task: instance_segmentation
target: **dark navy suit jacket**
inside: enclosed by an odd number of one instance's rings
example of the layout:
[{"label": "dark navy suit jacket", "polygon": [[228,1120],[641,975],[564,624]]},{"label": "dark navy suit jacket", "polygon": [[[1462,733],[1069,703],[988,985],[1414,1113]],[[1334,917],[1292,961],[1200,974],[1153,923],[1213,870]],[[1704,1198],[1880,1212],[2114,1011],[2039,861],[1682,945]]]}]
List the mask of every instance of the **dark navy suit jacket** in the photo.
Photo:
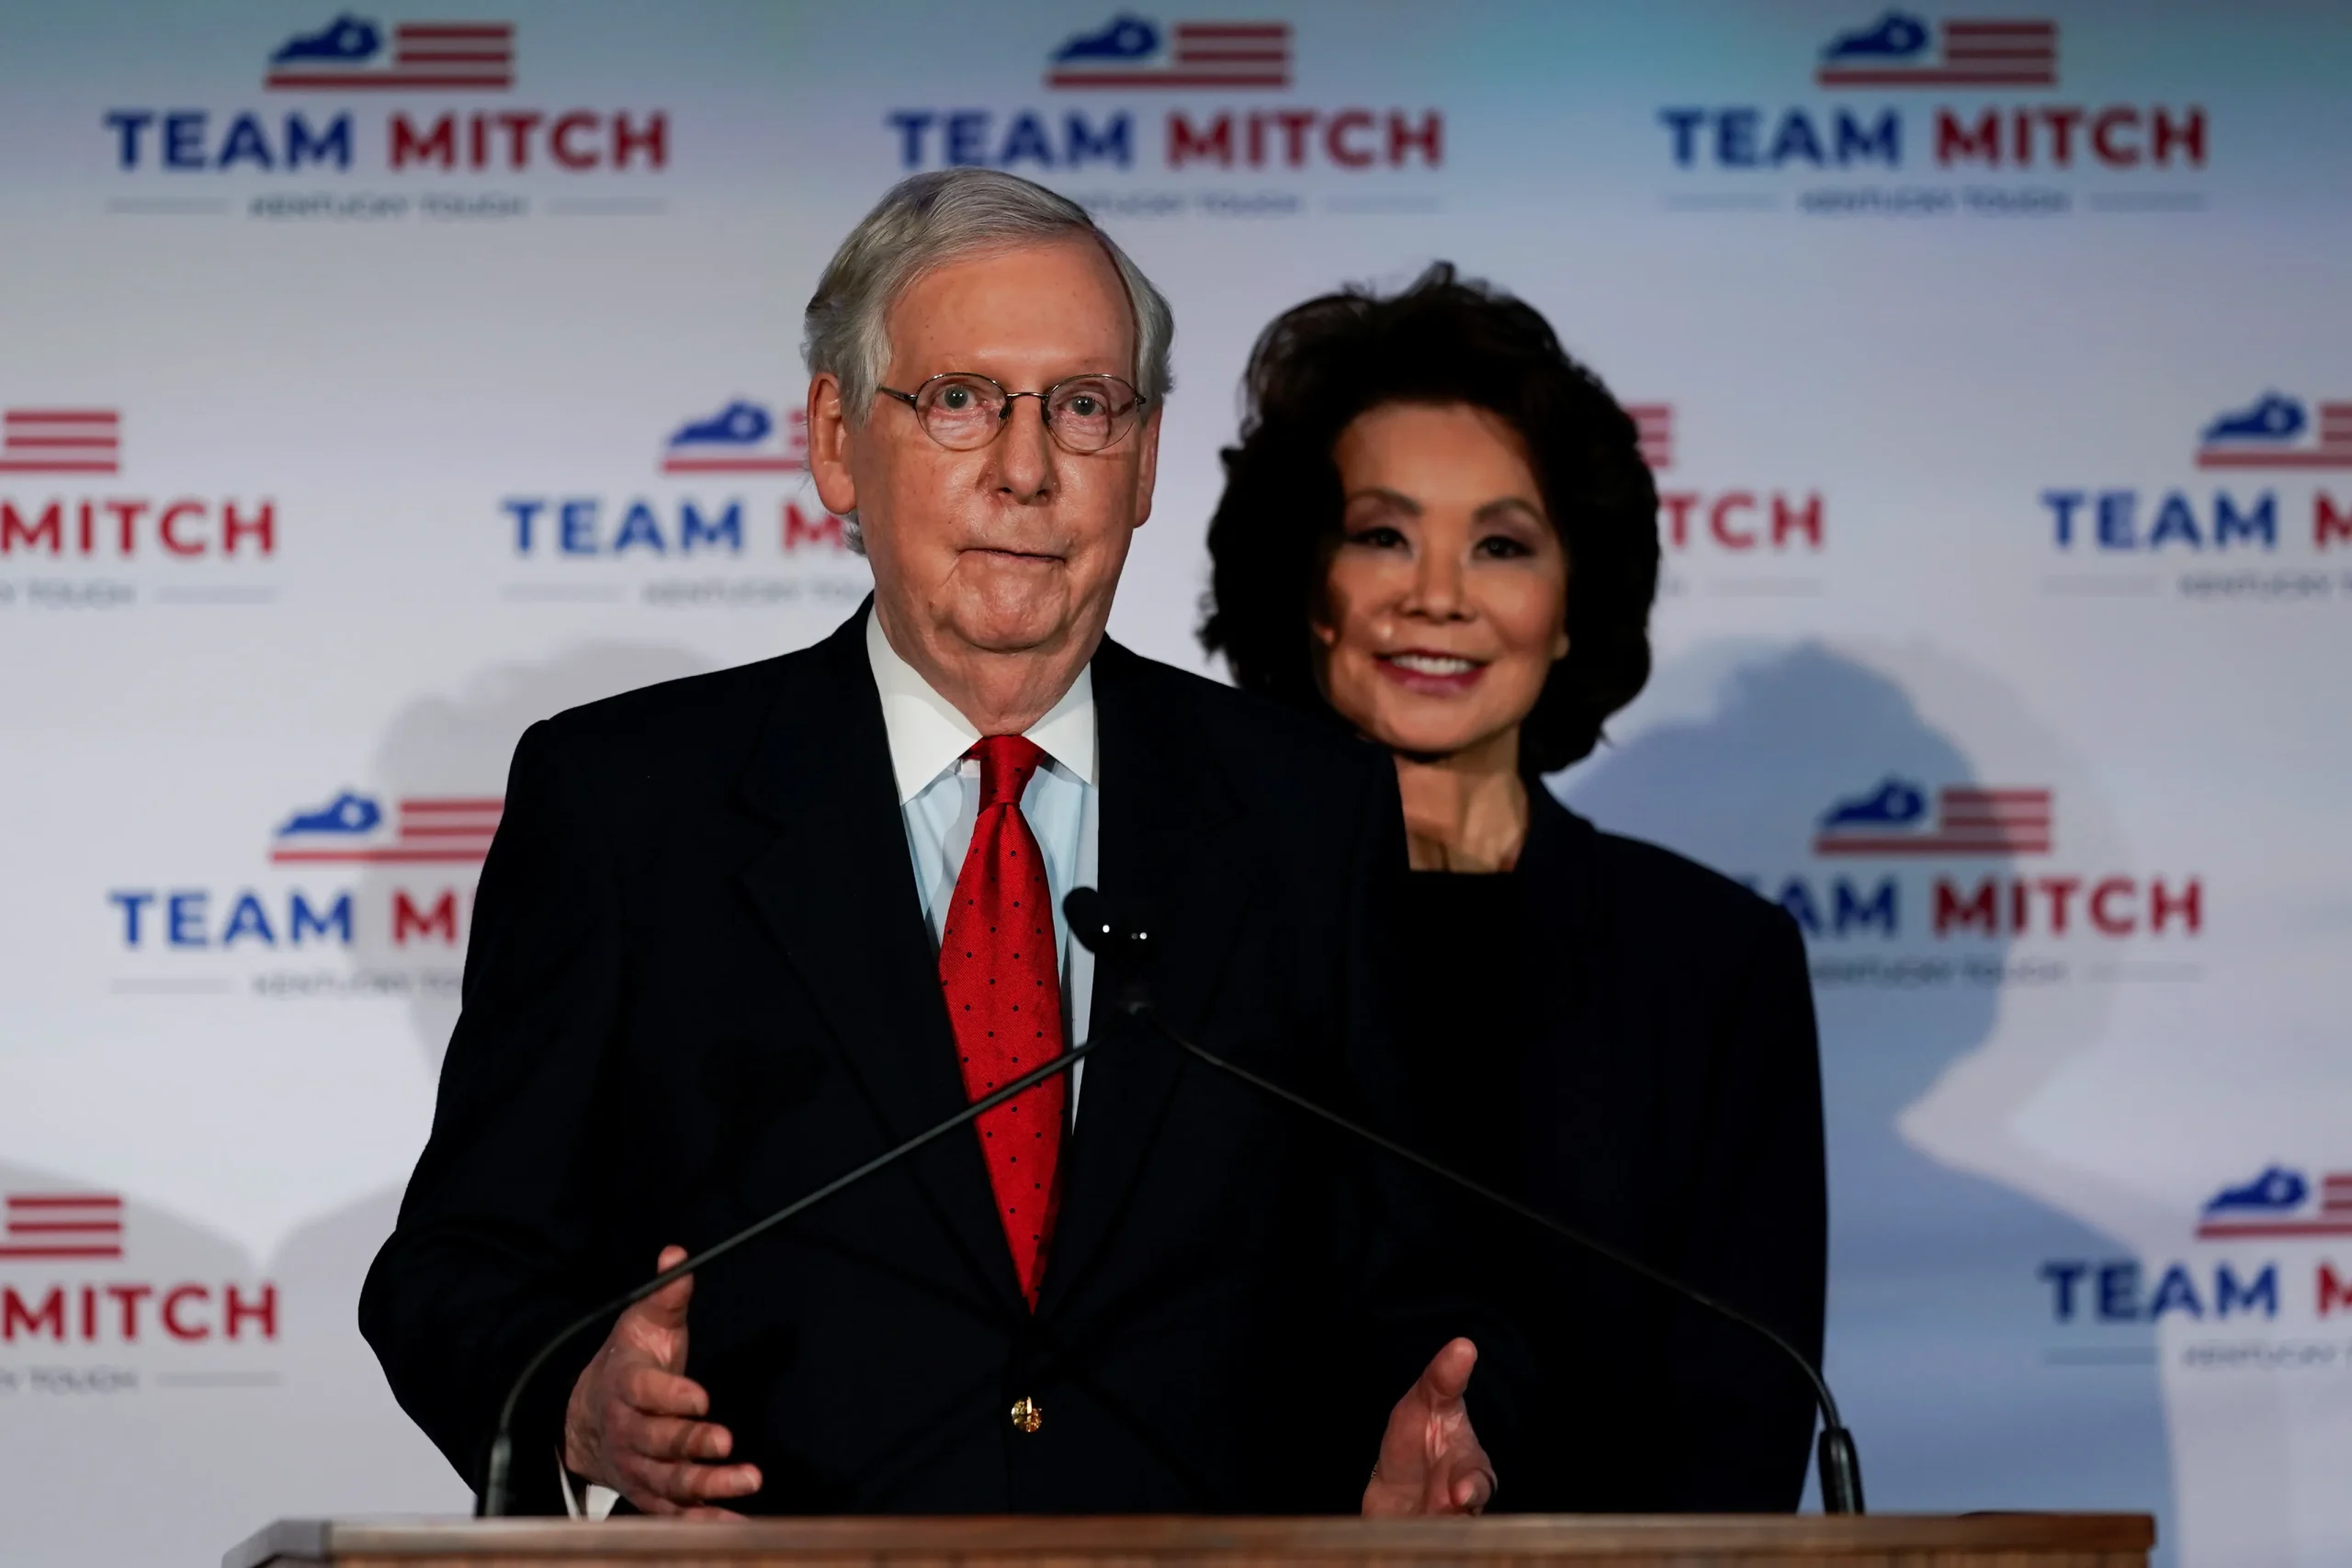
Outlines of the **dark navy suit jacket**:
[{"label": "dark navy suit jacket", "polygon": [[[480,886],[460,1019],[446,1058],[433,1133],[361,1299],[360,1321],[402,1405],[477,1486],[497,1404],[526,1357],[556,1325],[649,1274],[662,1245],[705,1246],[965,1104],[930,939],[914,886],[860,615],[809,650],[618,696],[535,725],[515,751],[503,823]],[[1092,1055],[1063,1168],[1066,1189],[1036,1312],[1020,1296],[976,1141],[953,1135],[697,1278],[688,1367],[764,1480],[755,1512],[1354,1511],[1387,1410],[1451,1335],[1481,1340],[1473,1418],[1499,1435],[1517,1383],[1510,1333],[1452,1299],[1428,1193],[1308,1122],[1145,1036]],[[1388,759],[1248,696],[1104,644],[1092,664],[1100,739],[1100,885],[1112,914],[1153,932],[1152,989],[1180,1028],[1272,1077],[1401,1130],[1410,1122],[1385,1021],[1387,916],[1404,860],[1400,808]],[[524,1506],[553,1512],[562,1406],[597,1335],[557,1355],[523,1401],[514,1475]],[[1008,1407],[1026,1396],[1045,1412],[1037,1432],[1017,1431]],[[1113,1028],[1108,981],[1097,987],[1093,1032]]]},{"label": "dark navy suit jacket", "polygon": [[[1653,844],[1601,832],[1533,784],[1530,833],[1513,877],[1527,973],[1520,1039],[1487,1055],[1492,1093],[1439,1121],[1439,1144],[1552,1213],[1762,1320],[1818,1364],[1823,1339],[1827,1247],[1823,1111],[1815,1024],[1804,942],[1789,914],[1729,879]],[[1798,1505],[1807,1472],[1815,1404],[1803,1374],[1756,1336],[1505,1219],[1464,1209],[1458,1218],[1538,1362],[1540,1379],[1521,1442],[1498,1451],[1501,1508],[1597,1512],[1789,1511]],[[1460,1075],[1469,1066],[1459,1050],[1419,1057],[1419,1073]],[[1446,1091],[1424,1082],[1420,1098],[1436,1102]],[[1458,995],[1461,978],[1426,977]]]}]

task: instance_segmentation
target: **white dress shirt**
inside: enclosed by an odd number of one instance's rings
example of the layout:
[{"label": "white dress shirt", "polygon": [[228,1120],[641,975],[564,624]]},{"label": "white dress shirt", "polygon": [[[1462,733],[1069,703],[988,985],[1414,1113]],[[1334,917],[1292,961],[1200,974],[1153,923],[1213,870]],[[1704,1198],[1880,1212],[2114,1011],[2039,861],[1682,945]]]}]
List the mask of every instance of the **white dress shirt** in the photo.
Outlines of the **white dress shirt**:
[{"label": "white dress shirt", "polygon": [[[917,891],[935,949],[975,826],[979,798],[979,763],[964,756],[982,737],[970,722],[892,648],[870,608],[864,635],[870,666],[880,696],[894,776]],[[1021,808],[1046,862],[1062,980],[1066,1043],[1073,1047],[1086,1039],[1093,976],[1093,954],[1070,940],[1062,903],[1071,888],[1096,883],[1099,853],[1098,742],[1091,670],[1083,669],[1069,692],[1025,735],[1047,755],[1024,789]],[[617,1500],[617,1492],[591,1483],[583,1502],[558,1454],[568,1513],[573,1517],[605,1518]],[[1072,1067],[1067,1108],[1074,1122],[1085,1063]]]},{"label": "white dress shirt", "polygon": [[[979,800],[979,763],[964,756],[982,737],[970,722],[893,649],[871,611],[865,629],[867,653],[880,698],[915,883],[935,948],[974,829]],[[1086,1037],[1093,975],[1093,954],[1070,940],[1062,903],[1071,888],[1097,882],[1099,845],[1098,743],[1091,671],[1083,668],[1072,686],[1044,716],[1023,733],[1047,755],[1025,787],[1021,808],[1044,857],[1052,901],[1068,1045],[1081,1044]],[[1075,1117],[1085,1063],[1072,1067],[1069,1108]]]}]

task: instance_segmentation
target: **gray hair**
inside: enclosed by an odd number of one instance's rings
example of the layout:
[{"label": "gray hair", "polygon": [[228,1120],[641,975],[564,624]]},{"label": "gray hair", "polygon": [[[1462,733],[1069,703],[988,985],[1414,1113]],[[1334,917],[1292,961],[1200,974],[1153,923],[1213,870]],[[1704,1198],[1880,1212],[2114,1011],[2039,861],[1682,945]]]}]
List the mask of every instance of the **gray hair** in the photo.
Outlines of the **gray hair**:
[{"label": "gray hair", "polygon": [[829,373],[839,378],[845,417],[856,423],[865,420],[888,366],[888,311],[909,286],[944,264],[979,253],[1083,236],[1102,246],[1124,284],[1135,322],[1136,361],[1130,375],[1138,391],[1155,406],[1173,386],[1168,364],[1174,321],[1166,299],[1081,207],[1042,186],[1007,173],[960,166],[910,176],[892,187],[839,246],[806,310],[803,348],[810,374]]}]

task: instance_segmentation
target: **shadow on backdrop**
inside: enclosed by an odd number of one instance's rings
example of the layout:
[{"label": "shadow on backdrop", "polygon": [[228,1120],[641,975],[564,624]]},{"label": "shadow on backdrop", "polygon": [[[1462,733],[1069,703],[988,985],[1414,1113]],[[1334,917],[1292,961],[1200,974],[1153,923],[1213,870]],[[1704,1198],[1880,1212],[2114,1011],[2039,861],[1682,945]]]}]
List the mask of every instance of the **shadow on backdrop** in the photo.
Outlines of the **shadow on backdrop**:
[{"label": "shadow on backdrop", "polygon": [[[124,1337],[114,1301],[96,1342],[85,1346],[65,1314],[29,1331],[15,1324],[0,1376],[0,1502],[13,1503],[6,1562],[152,1563],[207,1561],[274,1516],[463,1511],[468,1494],[435,1450],[397,1408],[356,1323],[359,1284],[396,1215],[401,1190],[392,1186],[320,1216],[298,1228],[266,1263],[252,1262],[228,1236],[149,1202],[123,1203],[120,1260],[12,1267],[6,1282],[40,1310],[51,1289],[78,1292],[81,1281],[123,1282],[147,1292],[136,1338]],[[370,790],[381,798],[501,792],[513,747],[529,723],[577,704],[709,668],[707,660],[673,648],[604,643],[482,673],[458,698],[421,697],[392,718],[369,767]],[[107,1467],[125,1474],[175,1474],[181,1483],[171,1507],[142,1506],[139,1497],[96,1521],[46,1506]],[[455,970],[461,953],[454,945],[401,946],[379,926],[366,926],[349,958],[355,971]],[[454,993],[413,992],[408,1015],[425,1065],[436,1072],[458,1009]],[[0,1159],[0,1192],[103,1189],[101,1179]],[[206,1331],[202,1343],[180,1343],[159,1328],[162,1292],[191,1280],[211,1293],[182,1306],[184,1321]],[[396,874],[379,865],[362,879],[354,902],[369,910],[388,908]],[[254,1303],[268,1290],[267,1319],[249,1314],[233,1339],[224,1327],[228,1282]],[[262,1438],[224,1445],[224,1426],[257,1422]],[[433,867],[433,881],[470,886],[472,867]],[[331,1041],[333,1013],[322,1011],[322,1045]]]},{"label": "shadow on backdrop", "polygon": [[[383,795],[502,793],[513,750],[528,725],[580,704],[711,669],[708,659],[663,645],[587,644],[536,663],[499,665],[474,678],[458,695],[422,697],[397,713],[386,728],[371,764],[370,780]],[[314,1303],[310,1317],[330,1321],[342,1345],[381,1391],[382,1377],[356,1329],[356,1304],[365,1272],[396,1220],[401,1189],[394,1186],[306,1224],[283,1247],[274,1263],[288,1290]],[[407,1010],[418,1049],[435,1077],[459,1009],[453,989],[412,991]],[[427,966],[454,973],[463,950],[436,946],[426,959],[413,946],[396,945],[381,924],[367,929],[350,951],[354,968],[392,970]],[[379,865],[362,877],[356,900],[362,908],[387,909],[395,886],[417,886],[418,877]],[[412,1469],[423,1462],[439,1484],[455,1478],[413,1429],[401,1434],[401,1450]],[[475,869],[460,866],[450,879],[470,886]],[[398,1501],[376,1500],[379,1510]]]},{"label": "shadow on backdrop", "polygon": [[[1903,1137],[1897,1121],[1954,1064],[1991,1040],[2000,1003],[1997,987],[1966,982],[1918,987],[1824,983],[1825,946],[1809,936],[1821,1027],[1832,1202],[1827,1370],[1864,1457],[1869,1500],[1877,1510],[2119,1509],[2158,1514],[2161,1561],[2170,1560],[2172,1471],[2153,1330],[2140,1327],[2086,1365],[2057,1350],[2044,1260],[2130,1255],[2130,1247],[2021,1193],[1940,1164]],[[1978,771],[1956,741],[1924,720],[1903,688],[1883,672],[1815,643],[1737,654],[1705,718],[1659,723],[1551,782],[1563,799],[1605,829],[1667,844],[1778,897],[1792,874],[1823,883],[1808,857],[1813,830],[1826,812],[1892,776],[1939,785],[1978,783]],[[1899,938],[1867,935],[1838,944],[1845,954],[1876,942],[1892,956],[1925,951],[1924,910],[1912,906]],[[2006,942],[1971,936],[1971,954],[2002,959]],[[1970,877],[2009,869],[1995,858],[1969,862]]]}]

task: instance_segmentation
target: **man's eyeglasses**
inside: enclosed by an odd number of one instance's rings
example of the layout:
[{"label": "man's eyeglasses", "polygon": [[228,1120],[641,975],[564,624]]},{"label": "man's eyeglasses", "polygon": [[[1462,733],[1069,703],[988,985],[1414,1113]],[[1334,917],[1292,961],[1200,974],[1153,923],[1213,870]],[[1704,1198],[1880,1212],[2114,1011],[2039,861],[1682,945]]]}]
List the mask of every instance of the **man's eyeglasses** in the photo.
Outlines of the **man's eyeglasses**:
[{"label": "man's eyeglasses", "polygon": [[1100,453],[1121,440],[1139,421],[1147,400],[1122,378],[1088,374],[1065,379],[1039,391],[1011,392],[992,378],[974,373],[947,372],[930,378],[910,393],[884,387],[876,389],[910,406],[925,433],[943,446],[956,450],[974,450],[991,443],[1009,422],[1015,399],[1038,398],[1045,423],[1057,445],[1075,455]]}]

